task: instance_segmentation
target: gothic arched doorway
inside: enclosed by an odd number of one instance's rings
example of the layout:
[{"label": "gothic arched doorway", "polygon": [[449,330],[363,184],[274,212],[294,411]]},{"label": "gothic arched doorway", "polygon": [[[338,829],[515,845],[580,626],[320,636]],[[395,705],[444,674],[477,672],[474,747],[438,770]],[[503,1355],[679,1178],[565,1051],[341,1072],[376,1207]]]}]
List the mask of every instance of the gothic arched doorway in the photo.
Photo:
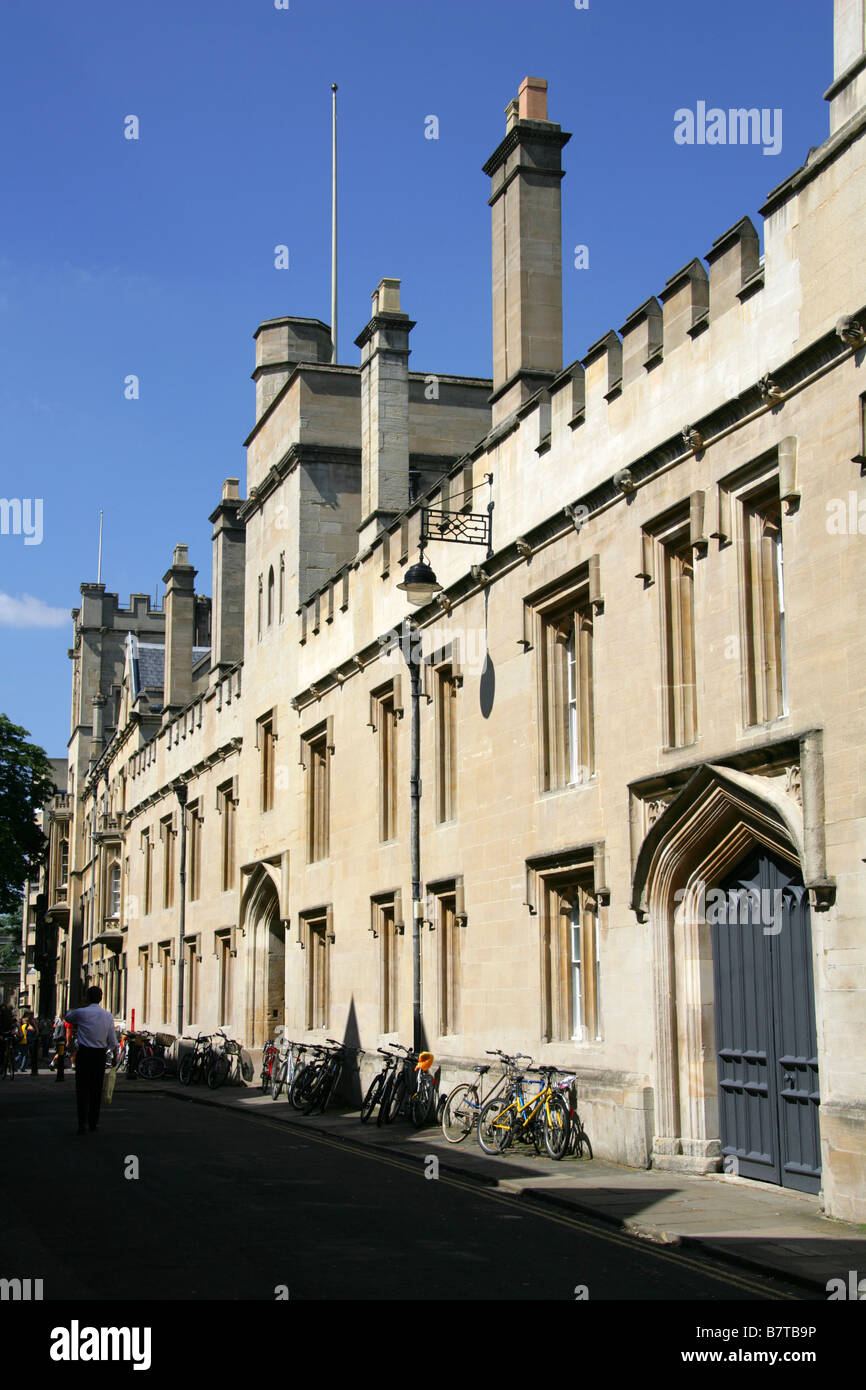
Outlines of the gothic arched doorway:
[{"label": "gothic arched doorway", "polygon": [[259,1049],[266,1039],[273,1036],[275,1027],[284,1022],[285,1004],[285,926],[280,918],[278,888],[268,865],[259,864],[253,869],[241,902],[241,922],[245,936],[245,995],[243,1037],[248,1046]]}]

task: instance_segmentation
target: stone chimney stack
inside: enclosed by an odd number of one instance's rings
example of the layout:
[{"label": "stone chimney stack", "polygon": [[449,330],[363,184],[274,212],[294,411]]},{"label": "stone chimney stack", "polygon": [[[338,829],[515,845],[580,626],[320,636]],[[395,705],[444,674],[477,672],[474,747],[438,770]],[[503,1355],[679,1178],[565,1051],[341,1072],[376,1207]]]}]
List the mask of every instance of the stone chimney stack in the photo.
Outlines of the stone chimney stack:
[{"label": "stone chimney stack", "polygon": [[834,0],[834,82],[824,96],[831,104],[830,125],[831,136],[866,105],[866,0]]},{"label": "stone chimney stack", "polygon": [[380,529],[407,508],[409,501],[409,334],[415,325],[401,309],[399,279],[383,278],[372,296],[372,318],[355,342],[361,349],[361,420],[362,454],[361,521],[359,532],[359,549],[364,550]]},{"label": "stone chimney stack", "polygon": [[106,698],[102,693],[98,693],[93,696],[92,705],[92,733],[90,751],[90,760],[91,766],[97,762],[103,753],[105,745],[104,728],[104,717]]},{"label": "stone chimney stack", "polygon": [[213,588],[211,666],[211,681],[217,680],[225,670],[243,659],[245,582],[245,527],[238,514],[243,502],[239,495],[239,479],[229,478],[223,484],[221,501],[209,519],[213,525]]},{"label": "stone chimney stack", "polygon": [[331,329],[319,320],[299,317],[286,317],[265,321],[255,332],[256,350],[255,368],[252,378],[256,386],[256,422],[260,419],[287,381],[295,367],[301,362],[329,364],[332,356]]},{"label": "stone chimney stack", "polygon": [[491,178],[493,326],[493,372],[492,417],[494,428],[562,369],[561,151],[571,137],[547,117],[547,80],[527,76],[520,85],[519,96],[506,107],[506,135],[483,169]]},{"label": "stone chimney stack", "polygon": [[164,601],[165,617],[164,719],[188,703],[192,695],[192,653],[194,644],[196,611],[194,583],[197,571],[189,563],[187,545],[182,543],[175,546],[172,567],[164,574],[165,592]]}]

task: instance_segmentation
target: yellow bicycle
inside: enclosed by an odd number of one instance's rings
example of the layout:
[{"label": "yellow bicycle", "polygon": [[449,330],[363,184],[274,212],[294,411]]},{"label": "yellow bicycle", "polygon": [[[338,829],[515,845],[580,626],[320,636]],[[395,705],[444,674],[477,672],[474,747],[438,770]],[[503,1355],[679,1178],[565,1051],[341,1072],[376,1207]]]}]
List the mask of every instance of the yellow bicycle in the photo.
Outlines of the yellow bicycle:
[{"label": "yellow bicycle", "polygon": [[529,1096],[524,1092],[524,1077],[517,1078],[510,1094],[491,1099],[482,1109],[478,1122],[478,1139],[482,1150],[489,1155],[501,1154],[514,1142],[532,1142],[540,1153],[542,1142],[551,1158],[562,1159],[569,1148],[571,1122],[568,1104],[559,1090],[554,1087],[553,1076],[560,1070],[553,1066],[542,1066],[532,1069],[544,1078],[540,1090]]}]

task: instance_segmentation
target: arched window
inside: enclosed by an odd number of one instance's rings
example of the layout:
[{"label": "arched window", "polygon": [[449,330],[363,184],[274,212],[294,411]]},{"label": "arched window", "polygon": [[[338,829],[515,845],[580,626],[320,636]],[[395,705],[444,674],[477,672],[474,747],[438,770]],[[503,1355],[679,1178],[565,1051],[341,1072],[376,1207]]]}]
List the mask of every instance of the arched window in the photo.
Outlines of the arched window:
[{"label": "arched window", "polygon": [[273,566],[269,568],[267,594],[267,623],[269,627],[273,624],[274,611],[275,578]]}]

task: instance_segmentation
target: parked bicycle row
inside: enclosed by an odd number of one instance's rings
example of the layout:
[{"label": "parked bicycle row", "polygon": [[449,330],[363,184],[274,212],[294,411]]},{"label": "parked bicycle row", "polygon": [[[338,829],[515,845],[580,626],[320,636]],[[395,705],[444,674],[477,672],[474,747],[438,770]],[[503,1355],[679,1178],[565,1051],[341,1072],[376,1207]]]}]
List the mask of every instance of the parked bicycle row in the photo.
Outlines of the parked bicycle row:
[{"label": "parked bicycle row", "polygon": [[[576,1077],[552,1065],[531,1066],[532,1058],[525,1054],[508,1054],[498,1049],[488,1053],[502,1068],[491,1087],[485,1091],[486,1079],[495,1063],[476,1065],[477,1080],[458,1084],[444,1097],[440,1095],[441,1068],[433,1069],[434,1054],[393,1043],[378,1049],[383,1064],[365,1092],[360,1111],[360,1122],[387,1126],[403,1115],[418,1129],[436,1120],[449,1143],[458,1144],[474,1132],[484,1153],[501,1154],[518,1144],[528,1144],[558,1160],[570,1152],[581,1158],[592,1159],[592,1148],[576,1106]],[[283,1093],[289,1103],[305,1114],[323,1113],[336,1095],[345,1064],[355,1050],[331,1038],[324,1044],[302,1043],[285,1039],[279,1045],[269,1040],[263,1051],[260,1086],[276,1100]]]},{"label": "parked bicycle row", "polygon": [[178,1067],[178,1079],[181,1084],[188,1085],[204,1083],[210,1088],[214,1089],[231,1081],[239,1084],[253,1081],[254,1067],[249,1054],[240,1042],[231,1038],[221,1029],[217,1029],[212,1035],[199,1034],[196,1038],[182,1038],[182,1042],[192,1042],[192,1047],[184,1052]]},{"label": "parked bicycle row", "polygon": [[263,1092],[269,1091],[275,1101],[282,1092],[294,1107],[306,1114],[323,1113],[336,1095],[346,1062],[356,1050],[329,1038],[325,1044],[308,1044],[284,1040],[279,1045],[269,1040],[263,1050],[260,1084]]},{"label": "parked bicycle row", "polygon": [[569,1151],[579,1158],[592,1159],[592,1148],[577,1109],[576,1098],[576,1076],[551,1065],[531,1066],[532,1058],[524,1054],[507,1054],[498,1049],[486,1054],[497,1058],[502,1069],[489,1091],[484,1091],[485,1079],[495,1063],[474,1066],[478,1081],[459,1084],[450,1091],[442,1106],[441,1125],[444,1137],[451,1143],[460,1143],[474,1131],[482,1150],[489,1155],[501,1154],[516,1144],[532,1144],[537,1153],[544,1148],[551,1158],[562,1159]]},{"label": "parked bicycle row", "polygon": [[117,1062],[117,1071],[125,1071],[129,1079],[139,1077],[149,1080],[159,1080],[166,1071],[166,1052],[175,1042],[175,1036],[167,1033],[153,1033],[148,1030],[125,1031],[121,1036]]}]

